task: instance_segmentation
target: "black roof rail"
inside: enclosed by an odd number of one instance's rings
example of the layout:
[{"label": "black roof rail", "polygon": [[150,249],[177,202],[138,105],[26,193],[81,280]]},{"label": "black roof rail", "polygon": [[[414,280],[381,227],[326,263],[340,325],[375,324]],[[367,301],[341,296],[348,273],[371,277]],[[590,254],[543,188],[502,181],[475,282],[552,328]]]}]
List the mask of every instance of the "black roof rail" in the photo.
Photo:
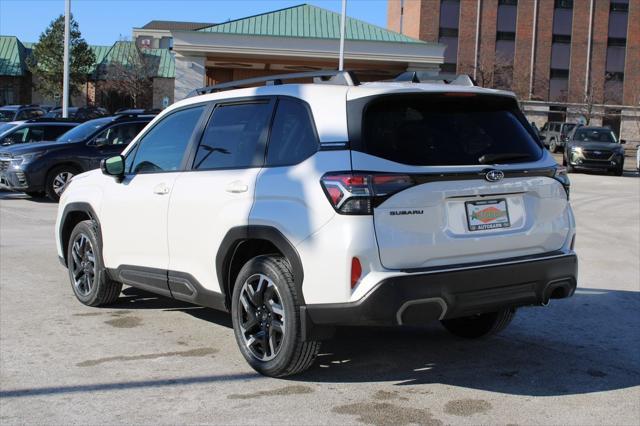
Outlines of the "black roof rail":
[{"label": "black roof rail", "polygon": [[280,85],[287,80],[313,78],[315,84],[330,84],[350,86],[358,86],[360,83],[356,75],[350,71],[325,70],[319,71],[274,75],[233,81],[205,87],[194,90],[186,97],[213,93],[224,90],[234,89],[263,83],[266,85]]},{"label": "black roof rail", "polygon": [[395,77],[394,81],[399,82],[425,83],[427,82],[448,84],[464,86],[476,86],[476,85],[472,78],[465,74],[443,73],[436,73],[428,71],[408,71],[402,73]]},{"label": "black roof rail", "polygon": [[122,109],[115,112],[112,116],[129,116],[150,115],[157,115],[163,110],[159,109],[146,109],[130,108]]},{"label": "black roof rail", "polygon": [[36,118],[25,120],[25,123],[75,123],[79,123],[82,121],[74,118],[70,118],[42,117],[38,117],[40,118]]}]

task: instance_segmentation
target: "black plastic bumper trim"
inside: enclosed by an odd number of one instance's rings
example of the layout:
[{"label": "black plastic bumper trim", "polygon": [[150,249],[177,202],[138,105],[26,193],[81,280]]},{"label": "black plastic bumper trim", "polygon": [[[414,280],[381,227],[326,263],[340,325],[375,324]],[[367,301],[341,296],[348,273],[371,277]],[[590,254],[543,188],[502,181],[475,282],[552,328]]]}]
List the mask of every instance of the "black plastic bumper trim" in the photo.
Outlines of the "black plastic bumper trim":
[{"label": "black plastic bumper trim", "polygon": [[455,318],[511,307],[545,304],[551,298],[563,298],[572,296],[577,285],[577,256],[574,253],[514,263],[492,265],[488,266],[395,276],[382,281],[357,302],[332,304],[312,304],[306,306],[306,313],[313,326],[374,325],[420,324],[432,320]]}]

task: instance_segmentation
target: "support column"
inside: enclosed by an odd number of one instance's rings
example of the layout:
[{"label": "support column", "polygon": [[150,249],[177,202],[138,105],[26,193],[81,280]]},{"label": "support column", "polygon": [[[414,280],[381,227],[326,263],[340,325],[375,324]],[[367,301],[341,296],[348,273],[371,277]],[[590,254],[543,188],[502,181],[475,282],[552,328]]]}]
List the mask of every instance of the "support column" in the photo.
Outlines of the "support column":
[{"label": "support column", "polygon": [[202,56],[186,56],[176,53],[175,60],[175,81],[174,98],[176,101],[184,99],[190,92],[205,85],[206,68],[205,63],[206,58]]},{"label": "support column", "polygon": [[590,20],[590,4],[591,0],[585,0],[582,2],[574,2],[572,27],[570,65],[568,85],[568,101],[574,103],[582,103],[585,98],[585,86],[586,70],[588,51],[588,44]]},{"label": "support column", "polygon": [[595,103],[603,103],[604,99],[604,93],[608,32],[608,27],[610,0],[595,0],[594,9],[594,13],[592,45],[592,51],[590,67],[590,82],[589,87]]},{"label": "support column", "polygon": [[623,103],[626,105],[638,106],[640,102],[640,1],[635,1],[631,0],[629,4],[627,39],[623,91]]},{"label": "support column", "polygon": [[517,15],[516,36],[513,75],[513,90],[520,99],[527,99],[529,95],[529,88],[531,68],[531,50],[533,47],[533,28],[534,6],[535,4],[533,0],[518,0]]},{"label": "support column", "polygon": [[478,0],[460,0],[459,30],[458,37],[457,66],[457,72],[463,74],[474,75],[476,52],[476,40]]}]

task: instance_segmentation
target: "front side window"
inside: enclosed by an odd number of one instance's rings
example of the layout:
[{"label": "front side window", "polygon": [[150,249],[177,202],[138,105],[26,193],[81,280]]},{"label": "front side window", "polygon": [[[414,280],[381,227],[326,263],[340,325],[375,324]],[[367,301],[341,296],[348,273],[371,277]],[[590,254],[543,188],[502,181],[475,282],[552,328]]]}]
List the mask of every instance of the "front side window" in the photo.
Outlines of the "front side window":
[{"label": "front side window", "polygon": [[519,162],[534,161],[541,157],[542,151],[531,132],[527,130],[526,123],[513,99],[494,96],[480,95],[460,97],[456,94],[440,94],[436,95],[393,96],[381,97],[365,107],[362,125],[362,145],[366,153],[388,160],[403,164],[419,166],[472,165],[506,162]]},{"label": "front side window", "polygon": [[198,106],[192,108],[181,110],[168,115],[161,120],[139,140],[134,151],[127,156],[127,170],[134,174],[143,173],[150,173],[167,172],[179,170],[188,144],[206,106]]},{"label": "front side window", "polygon": [[205,131],[201,142],[198,148],[193,166],[195,170],[241,168],[261,165],[264,155],[264,144],[272,110],[272,104],[267,101],[261,102],[234,104],[218,106],[214,111]]},{"label": "front side window", "polygon": [[302,103],[289,99],[284,98],[279,100],[272,128],[267,151],[267,166],[280,166],[296,164],[306,159],[317,151],[318,144],[314,127],[309,112]]}]

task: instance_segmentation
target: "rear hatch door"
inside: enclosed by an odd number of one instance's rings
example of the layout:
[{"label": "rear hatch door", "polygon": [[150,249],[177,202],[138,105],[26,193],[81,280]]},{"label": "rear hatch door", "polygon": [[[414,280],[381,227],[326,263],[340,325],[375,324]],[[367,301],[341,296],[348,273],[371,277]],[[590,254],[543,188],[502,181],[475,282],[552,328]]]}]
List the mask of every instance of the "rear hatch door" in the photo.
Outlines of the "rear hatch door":
[{"label": "rear hatch door", "polygon": [[468,95],[440,93],[413,95],[387,95],[359,103],[362,107],[362,127],[359,134],[352,135],[352,165],[354,172],[400,174],[408,184],[395,193],[383,194],[374,200],[373,214],[381,261],[384,267],[391,269],[412,269],[479,262],[552,252],[561,248],[568,236],[571,222],[566,191],[562,184],[554,178],[556,163],[536,140],[512,97],[474,94]]}]

